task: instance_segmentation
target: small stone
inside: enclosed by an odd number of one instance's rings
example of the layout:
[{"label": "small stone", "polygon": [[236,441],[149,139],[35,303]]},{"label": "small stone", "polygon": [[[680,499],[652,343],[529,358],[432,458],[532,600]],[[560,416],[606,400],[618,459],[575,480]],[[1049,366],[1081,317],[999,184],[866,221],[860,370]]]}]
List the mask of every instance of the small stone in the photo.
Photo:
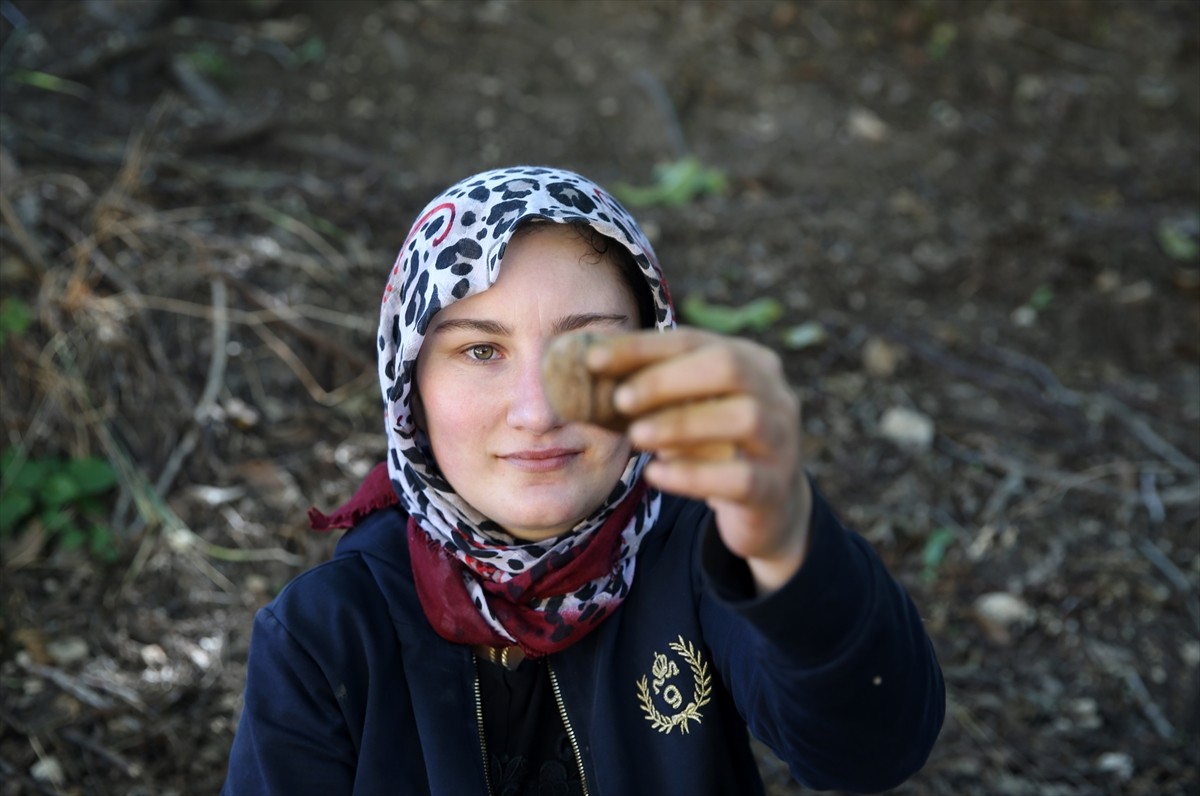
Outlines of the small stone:
[{"label": "small stone", "polygon": [[1033,326],[1037,320],[1037,312],[1034,308],[1027,305],[1022,305],[1014,310],[1011,315],[1011,319],[1014,325],[1020,328],[1028,328]]},{"label": "small stone", "polygon": [[862,359],[865,370],[872,376],[878,378],[889,378],[893,376],[904,354],[904,350],[878,337],[871,337],[865,343],[862,352]]},{"label": "small stone", "polygon": [[258,574],[252,574],[245,577],[244,582],[244,586],[246,590],[252,594],[259,595],[267,594],[269,589],[269,582],[266,577]]},{"label": "small stone", "polygon": [[993,592],[980,596],[974,603],[974,617],[990,640],[998,644],[1006,645],[1011,643],[1014,632],[1031,625],[1037,615],[1030,605],[1020,598],[1007,592]]},{"label": "small stone", "polygon": [[856,108],[850,111],[847,121],[847,125],[850,135],[855,138],[871,142],[880,142],[886,139],[888,134],[888,126],[882,119],[870,110],[863,108]]},{"label": "small stone", "polygon": [[1133,759],[1129,754],[1121,752],[1106,752],[1097,759],[1096,765],[1099,770],[1113,775],[1122,782],[1128,780],[1133,777],[1134,769]]},{"label": "small stone", "polygon": [[1096,729],[1102,726],[1103,722],[1099,710],[1099,706],[1096,700],[1090,697],[1083,697],[1068,702],[1066,706],[1066,712],[1072,717],[1074,726],[1083,729]]},{"label": "small stone", "polygon": [[141,647],[140,654],[144,662],[147,666],[154,667],[161,667],[168,663],[168,656],[161,646],[157,644],[149,644]]},{"label": "small stone", "polygon": [[881,435],[901,448],[918,452],[927,451],[931,448],[935,433],[934,420],[919,412],[903,407],[891,407],[885,411],[880,423],[880,431]]},{"label": "small stone", "polygon": [[30,775],[36,780],[42,782],[48,782],[56,786],[61,786],[65,780],[64,773],[61,765],[55,757],[43,757],[31,766],[30,770]]},{"label": "small stone", "polygon": [[90,654],[88,644],[80,637],[68,637],[49,641],[46,645],[46,650],[50,657],[59,665],[64,666],[85,660]]},{"label": "small stone", "polygon": [[811,321],[792,327],[785,332],[782,343],[788,348],[794,350],[800,350],[823,344],[827,338],[827,334],[823,325],[817,321]]}]

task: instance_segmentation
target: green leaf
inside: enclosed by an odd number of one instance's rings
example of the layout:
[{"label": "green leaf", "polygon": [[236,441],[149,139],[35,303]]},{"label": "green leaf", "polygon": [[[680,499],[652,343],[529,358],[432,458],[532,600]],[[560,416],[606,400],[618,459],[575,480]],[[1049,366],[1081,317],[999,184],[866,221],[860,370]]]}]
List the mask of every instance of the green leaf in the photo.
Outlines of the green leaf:
[{"label": "green leaf", "polygon": [[922,551],[922,580],[929,584],[936,579],[938,569],[943,561],[946,551],[955,540],[957,535],[951,530],[946,528],[938,528],[929,535]]},{"label": "green leaf", "polygon": [[1040,312],[1048,308],[1055,298],[1055,293],[1051,286],[1043,284],[1036,288],[1029,300],[1028,305],[1037,311]]},{"label": "green leaf", "polygon": [[101,500],[94,496],[84,496],[77,500],[72,506],[78,514],[87,518],[97,518],[103,516],[106,511],[105,505]]},{"label": "green leaf", "polygon": [[87,99],[91,97],[92,92],[87,86],[47,73],[35,70],[28,70],[18,69],[8,73],[7,77],[12,80],[44,90],[76,97],[80,99]]},{"label": "green leaf", "polygon": [[1156,234],[1159,245],[1170,258],[1179,261],[1191,261],[1200,258],[1200,244],[1197,240],[1197,229],[1200,225],[1200,220],[1195,217],[1165,218],[1159,221],[1156,230]]},{"label": "green leaf", "polygon": [[39,498],[44,505],[51,507],[63,506],[69,503],[80,495],[79,485],[64,471],[59,471],[50,474],[41,484],[38,493]]},{"label": "green leaf", "polygon": [[59,508],[48,508],[41,513],[41,522],[46,531],[53,533],[63,531],[74,524],[72,512]]},{"label": "green leaf", "polygon": [[17,337],[22,334],[31,326],[32,318],[28,306],[19,298],[9,297],[0,302],[0,335],[6,337],[10,334]]},{"label": "green leaf", "polygon": [[34,509],[34,502],[32,497],[28,492],[14,489],[8,489],[0,497],[0,533],[7,532],[17,527]]},{"label": "green leaf", "polygon": [[926,51],[932,60],[939,60],[945,57],[949,52],[958,35],[957,27],[953,23],[947,22],[939,22],[932,30],[926,46]]},{"label": "green leaf", "polygon": [[81,495],[97,495],[109,491],[117,482],[117,477],[114,469],[107,461],[93,457],[72,459],[66,463],[66,471],[69,476],[77,485]]},{"label": "green leaf", "polygon": [[53,471],[60,465],[56,459],[27,459],[18,465],[10,474],[6,468],[7,475],[6,482],[12,488],[19,489],[29,492],[36,492]]},{"label": "green leaf", "polygon": [[111,563],[119,557],[119,550],[116,543],[116,539],[107,526],[97,524],[90,527],[90,535],[89,546],[92,553],[102,560]]},{"label": "green leaf", "polygon": [[56,460],[48,459],[40,459],[36,460],[27,460],[16,472],[10,482],[13,486],[33,492],[39,490],[42,486],[58,468],[59,464]]},{"label": "green leaf", "polygon": [[728,180],[722,170],[704,167],[695,156],[687,156],[675,162],[661,165],[655,168],[655,183],[648,186],[637,186],[621,183],[614,186],[614,193],[619,200],[633,207],[644,207],[656,205],[675,206],[686,205],[701,195],[723,193],[728,187]]},{"label": "green leaf", "polygon": [[223,85],[230,85],[235,81],[236,71],[228,57],[214,44],[206,42],[199,45],[187,54],[187,58],[196,69],[204,75]]},{"label": "green leaf", "polygon": [[60,535],[60,543],[64,549],[70,550],[79,548],[87,541],[87,537],[85,533],[75,525],[71,524],[62,531]]},{"label": "green leaf", "polygon": [[298,63],[305,64],[322,60],[326,54],[326,48],[325,44],[321,38],[315,36],[308,39],[295,49],[294,54]]},{"label": "green leaf", "polygon": [[745,330],[764,331],[783,316],[783,305],[776,299],[765,297],[737,307],[709,304],[702,296],[694,294],[685,299],[681,307],[682,313],[687,322],[699,327],[726,334],[734,334]]}]

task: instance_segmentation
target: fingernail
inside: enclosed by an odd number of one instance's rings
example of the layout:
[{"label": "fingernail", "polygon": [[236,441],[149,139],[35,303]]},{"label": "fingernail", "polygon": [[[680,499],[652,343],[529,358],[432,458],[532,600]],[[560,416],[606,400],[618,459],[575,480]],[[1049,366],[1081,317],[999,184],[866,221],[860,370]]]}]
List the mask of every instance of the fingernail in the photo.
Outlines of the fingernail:
[{"label": "fingernail", "polygon": [[637,445],[650,445],[653,441],[653,424],[647,421],[639,421],[634,423],[629,427],[628,432],[630,439]]},{"label": "fingernail", "polygon": [[613,395],[613,400],[615,405],[619,410],[628,411],[634,408],[635,394],[633,388],[628,385],[622,385],[617,388]]}]

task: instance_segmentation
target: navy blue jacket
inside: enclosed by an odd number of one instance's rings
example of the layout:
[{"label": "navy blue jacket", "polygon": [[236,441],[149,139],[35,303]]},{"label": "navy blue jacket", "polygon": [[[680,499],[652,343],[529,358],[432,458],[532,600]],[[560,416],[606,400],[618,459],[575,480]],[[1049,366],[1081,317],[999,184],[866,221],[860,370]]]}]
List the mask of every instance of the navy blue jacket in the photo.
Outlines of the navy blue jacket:
[{"label": "navy blue jacket", "polygon": [[[705,504],[665,495],[661,520],[642,543],[633,587],[623,605],[593,633],[549,659],[553,688],[592,796],[761,794],[763,789],[747,739],[747,728],[789,763],[795,778],[811,788],[872,792],[895,786],[922,767],[945,715],[941,671],[915,606],[863,538],[844,529],[821,497],[815,493],[810,549],[801,571],[780,591],[755,599],[748,567],[724,549]],[[376,511],[343,537],[333,559],[297,577],[255,618],[243,712],[231,754],[225,796],[332,794],[469,796],[489,793],[482,752],[475,659],[470,648],[442,640],[425,619],[414,588],[403,512],[395,507]]]}]

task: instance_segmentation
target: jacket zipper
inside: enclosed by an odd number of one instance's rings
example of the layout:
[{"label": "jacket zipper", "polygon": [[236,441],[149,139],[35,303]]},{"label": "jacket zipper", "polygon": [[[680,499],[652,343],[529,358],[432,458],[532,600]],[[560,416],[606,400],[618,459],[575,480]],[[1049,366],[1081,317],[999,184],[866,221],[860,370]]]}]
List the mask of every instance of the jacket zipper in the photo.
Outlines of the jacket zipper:
[{"label": "jacket zipper", "polygon": [[576,735],[570,722],[562,696],[558,679],[551,663],[547,660],[546,664],[550,679],[554,696],[577,764],[583,796],[589,796],[586,774],[584,768],[580,749]]},{"label": "jacket zipper", "polygon": [[474,682],[474,693],[476,717],[484,772],[488,796],[494,796],[493,786],[490,779],[488,754],[484,726],[480,675],[479,677],[478,660],[472,656],[475,669]]}]

